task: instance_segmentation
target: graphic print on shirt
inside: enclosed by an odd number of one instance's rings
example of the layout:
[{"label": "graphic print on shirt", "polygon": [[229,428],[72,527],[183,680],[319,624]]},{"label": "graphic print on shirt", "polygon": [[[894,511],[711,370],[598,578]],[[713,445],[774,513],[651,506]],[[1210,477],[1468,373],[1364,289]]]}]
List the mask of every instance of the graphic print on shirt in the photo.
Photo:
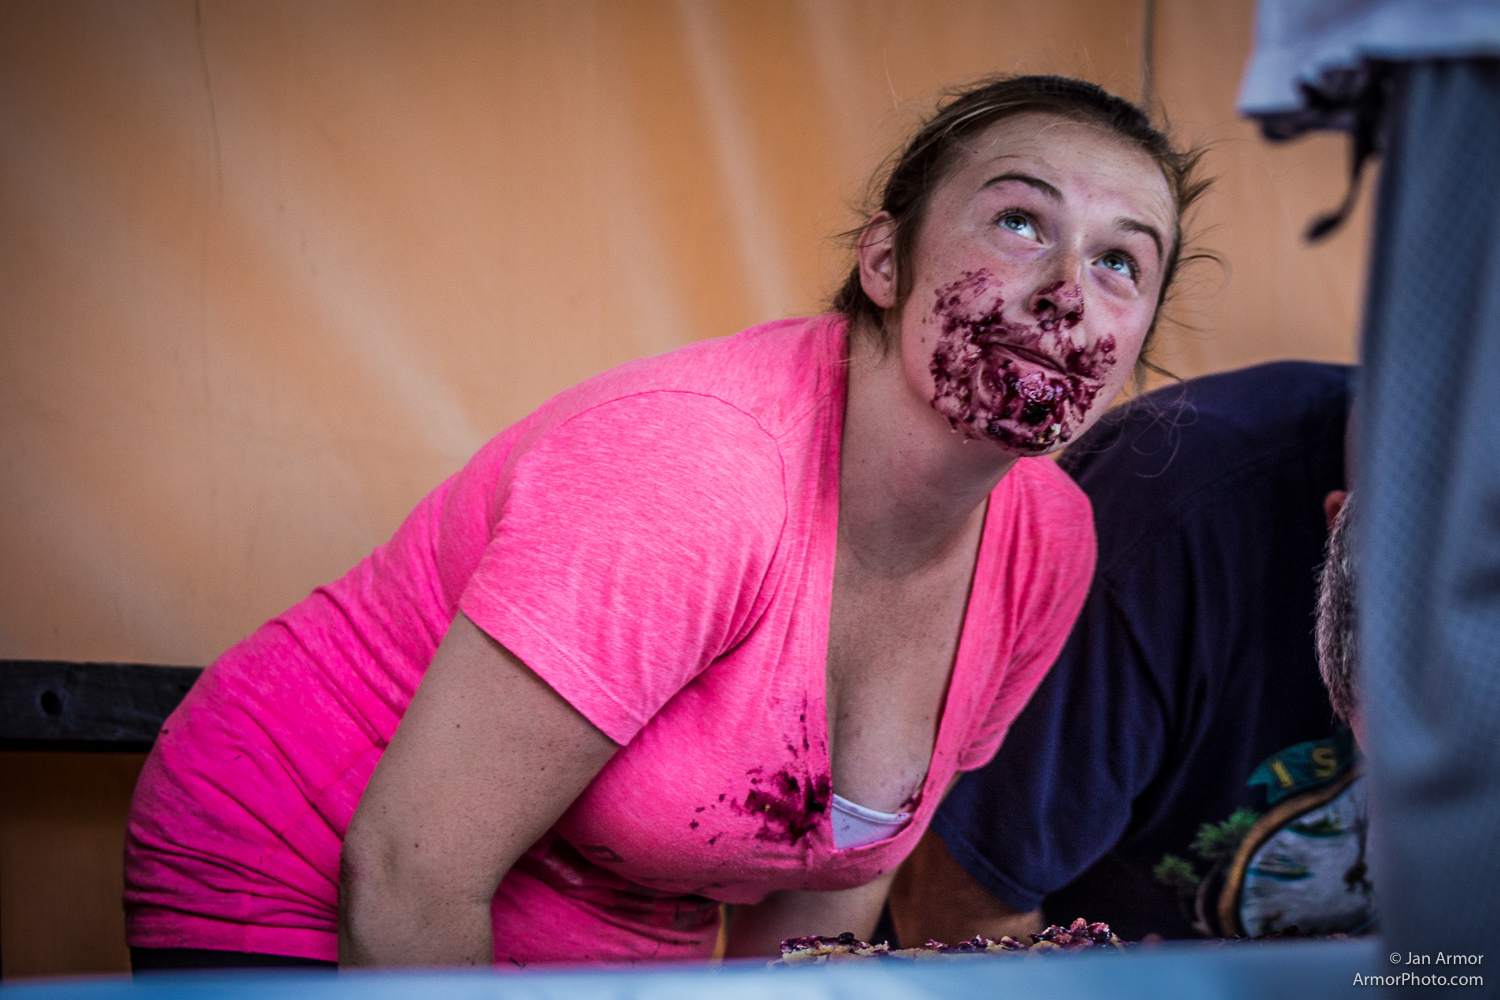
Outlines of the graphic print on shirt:
[{"label": "graphic print on shirt", "polygon": [[1168,853],[1152,872],[1159,881],[1175,889],[1195,929],[1206,936],[1256,936],[1295,930],[1303,934],[1359,933],[1373,926],[1377,914],[1367,866],[1368,809],[1357,749],[1347,728],[1327,739],[1297,744],[1265,760],[1252,774],[1246,785],[1265,787],[1266,813],[1242,807],[1221,824],[1203,823],[1190,848],[1209,868],[1201,875],[1194,861]]},{"label": "graphic print on shirt", "polygon": [[1358,933],[1370,928],[1376,917],[1375,899],[1367,868],[1368,809],[1365,784],[1359,772],[1350,769],[1338,782],[1290,799],[1266,814],[1240,845],[1220,897],[1220,922],[1249,935],[1276,933],[1294,927],[1307,934]]}]

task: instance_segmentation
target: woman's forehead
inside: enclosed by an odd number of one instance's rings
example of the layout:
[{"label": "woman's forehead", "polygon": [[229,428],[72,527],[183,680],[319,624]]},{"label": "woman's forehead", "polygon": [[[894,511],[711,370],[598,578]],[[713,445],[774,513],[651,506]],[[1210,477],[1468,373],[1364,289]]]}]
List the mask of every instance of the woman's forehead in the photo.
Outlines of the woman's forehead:
[{"label": "woman's forehead", "polygon": [[955,172],[964,174],[970,183],[986,184],[985,173],[1034,170],[1044,180],[1098,180],[1122,193],[1143,196],[1170,221],[1173,214],[1170,188],[1162,168],[1148,153],[1102,124],[1045,113],[1023,113],[993,123],[965,143],[965,153]]}]

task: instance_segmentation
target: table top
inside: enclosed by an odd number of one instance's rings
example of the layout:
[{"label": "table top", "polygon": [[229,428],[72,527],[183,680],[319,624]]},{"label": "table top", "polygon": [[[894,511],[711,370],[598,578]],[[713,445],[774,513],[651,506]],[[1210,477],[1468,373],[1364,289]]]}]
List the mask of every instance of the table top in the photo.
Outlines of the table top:
[{"label": "table top", "polygon": [[312,1000],[477,1000],[502,997],[530,1000],[618,1000],[726,998],[733,1000],[913,1000],[919,998],[994,1000],[1005,997],[1092,998],[1227,1000],[1296,996],[1340,995],[1359,977],[1398,974],[1376,939],[1232,944],[1220,947],[1183,943],[1133,948],[1126,953],[1084,953],[1028,957],[978,956],[912,963],[889,960],[770,968],[759,962],[579,969],[410,971],[405,970],[208,972],[163,973],[134,979],[127,977],[43,980],[0,985],[3,1000],[234,1000],[291,995]]}]

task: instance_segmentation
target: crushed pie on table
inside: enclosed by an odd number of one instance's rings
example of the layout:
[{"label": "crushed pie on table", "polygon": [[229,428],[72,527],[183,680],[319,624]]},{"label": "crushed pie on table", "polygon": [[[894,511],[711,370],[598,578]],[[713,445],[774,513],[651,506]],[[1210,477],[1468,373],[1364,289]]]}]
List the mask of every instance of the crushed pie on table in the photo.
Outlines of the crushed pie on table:
[{"label": "crushed pie on table", "polygon": [[836,937],[814,936],[785,939],[781,946],[781,958],[771,965],[836,962],[869,959],[885,959],[918,961],[979,954],[1036,954],[1051,951],[1074,951],[1097,947],[1123,948],[1124,942],[1103,922],[1089,923],[1080,917],[1066,928],[1056,925],[1049,926],[1038,934],[1030,935],[1032,942],[1029,946],[1007,935],[997,941],[979,936],[953,945],[931,940],[921,948],[893,949],[886,943],[871,945],[847,932]]}]

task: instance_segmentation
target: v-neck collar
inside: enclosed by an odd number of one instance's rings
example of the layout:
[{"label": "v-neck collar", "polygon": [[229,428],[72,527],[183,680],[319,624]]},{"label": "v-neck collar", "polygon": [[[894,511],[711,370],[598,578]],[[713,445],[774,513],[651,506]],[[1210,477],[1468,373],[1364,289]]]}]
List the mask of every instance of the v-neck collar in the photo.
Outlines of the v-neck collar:
[{"label": "v-neck collar", "polygon": [[[819,596],[808,665],[810,755],[806,765],[815,788],[821,776],[832,793],[830,728],[828,722],[827,654],[831,628],[831,598],[837,551],[842,435],[848,392],[848,322],[832,316],[824,335],[822,361],[830,389],[821,420],[824,425],[814,522],[815,532],[810,554],[814,564],[808,582]],[[957,757],[953,734],[965,713],[959,692],[970,692],[976,646],[984,629],[978,624],[976,608],[988,607],[994,574],[990,570],[998,530],[993,501],[999,485],[989,496],[954,660],[944,697],[936,737],[911,821],[892,837],[861,846],[840,850],[833,848],[831,807],[819,819],[815,830],[830,851],[846,856],[884,846],[914,830],[924,829],[944,790],[933,783],[950,780],[941,761]]]}]

